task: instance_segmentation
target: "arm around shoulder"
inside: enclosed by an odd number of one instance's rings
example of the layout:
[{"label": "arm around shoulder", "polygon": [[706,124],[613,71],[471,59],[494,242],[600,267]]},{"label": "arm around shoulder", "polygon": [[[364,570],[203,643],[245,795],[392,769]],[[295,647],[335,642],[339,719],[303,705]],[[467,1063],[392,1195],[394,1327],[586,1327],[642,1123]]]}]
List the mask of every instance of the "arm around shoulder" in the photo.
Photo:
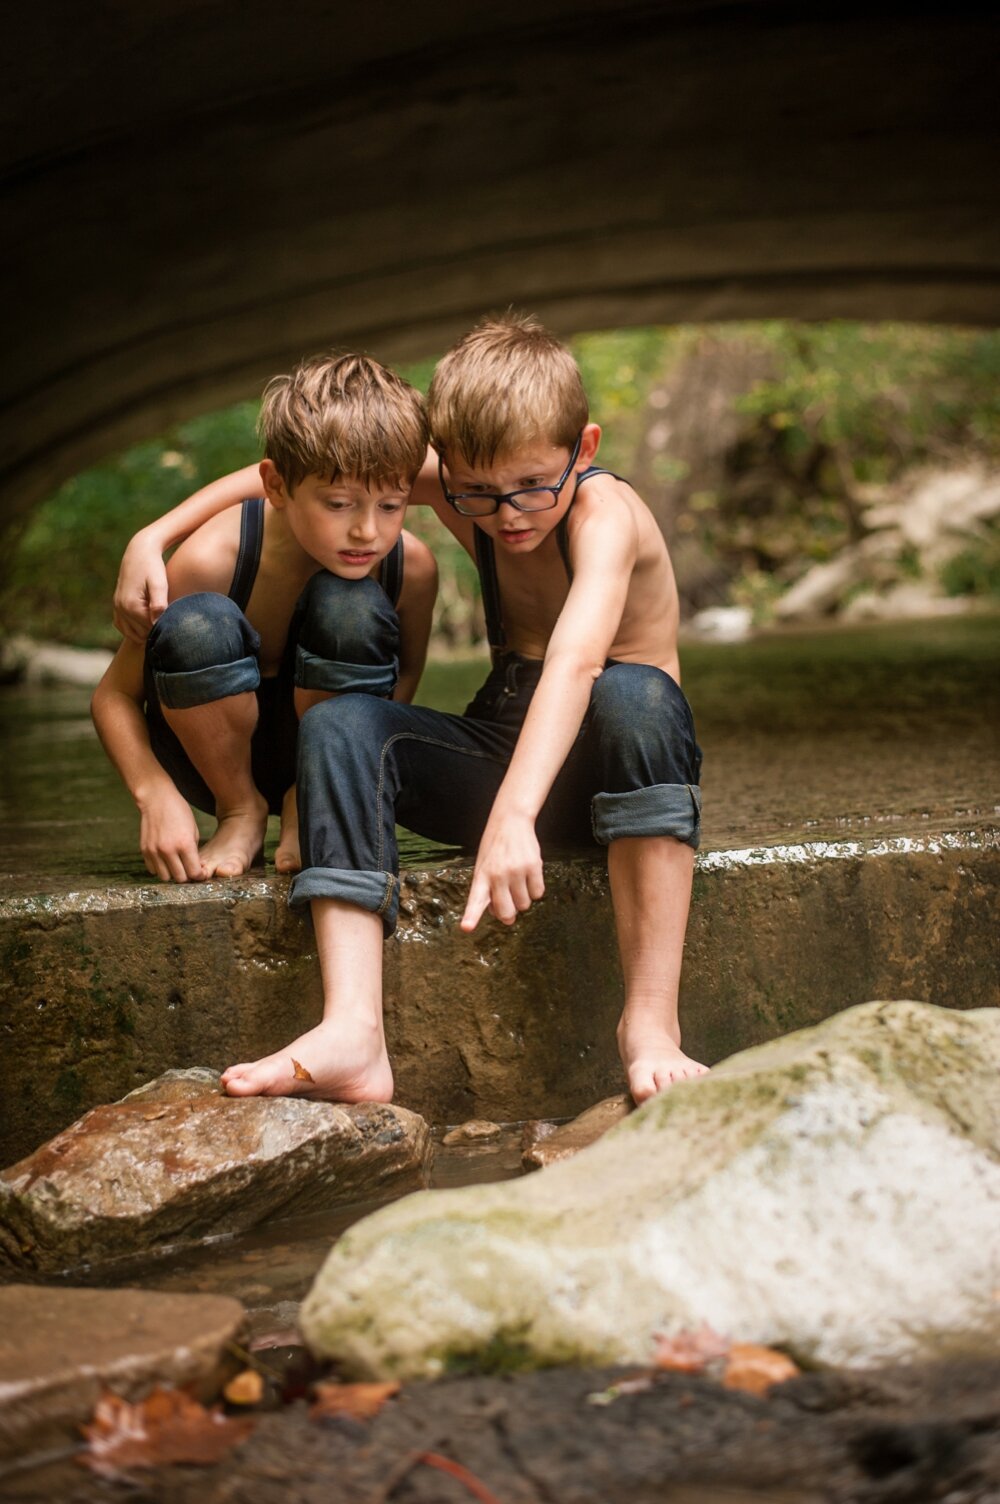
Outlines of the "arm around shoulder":
[{"label": "arm around shoulder", "polygon": [[133,536],[123,555],[114,596],[114,624],[127,640],[141,644],[168,603],[166,574],[162,556],[165,550],[184,539],[221,512],[249,496],[262,494],[259,466],[249,465],[205,486]]}]

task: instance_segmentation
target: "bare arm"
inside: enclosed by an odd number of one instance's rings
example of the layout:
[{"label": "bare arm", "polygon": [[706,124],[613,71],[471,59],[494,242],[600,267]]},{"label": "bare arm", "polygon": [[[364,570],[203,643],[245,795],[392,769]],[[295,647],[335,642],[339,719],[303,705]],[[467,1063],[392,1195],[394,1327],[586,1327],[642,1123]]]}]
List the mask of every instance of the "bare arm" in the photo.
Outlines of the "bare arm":
[{"label": "bare arm", "polygon": [[637,555],[637,536],[627,511],[615,507],[580,529],[574,559],[574,581],[547,648],[543,672],[526,716],[507,774],[498,792],[479,847],[468,903],[461,923],[464,930],[473,931],[487,907],[503,923],[510,923],[544,892],[541,856],[534,828],[540,810],[574,742],[587,711],[593,684],[601,673],[620,624]]},{"label": "bare arm", "polygon": [[114,624],[127,640],[141,644],[167,605],[168,595],[163,553],[174,544],[187,537],[220,512],[249,496],[262,494],[259,466],[251,465],[219,479],[194,493],[163,516],[136,533],[127,546],[121,562],[114,598]]},{"label": "bare arm", "polygon": [[140,815],[140,848],[148,871],[164,880],[199,880],[204,874],[198,851],[199,833],[192,811],[152,751],[143,709],[143,648],[132,642],[123,643],[95,691],[91,703],[92,717],[102,744],[136,804]]},{"label": "bare arm", "polygon": [[398,607],[400,630],[399,678],[393,695],[394,700],[411,702],[416,692],[426,660],[428,643],[437,588],[437,567],[430,549],[411,534],[404,532],[404,583]]}]

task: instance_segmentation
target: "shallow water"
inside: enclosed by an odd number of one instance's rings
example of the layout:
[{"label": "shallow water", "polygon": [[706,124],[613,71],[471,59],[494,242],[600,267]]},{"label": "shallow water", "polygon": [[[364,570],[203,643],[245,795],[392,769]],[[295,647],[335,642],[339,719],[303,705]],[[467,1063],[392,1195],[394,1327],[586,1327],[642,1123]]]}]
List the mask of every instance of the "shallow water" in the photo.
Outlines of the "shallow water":
[{"label": "shallow water", "polygon": [[[90,1271],[73,1270],[65,1276],[66,1283],[114,1288],[132,1284],[160,1291],[230,1295],[242,1301],[248,1313],[248,1340],[279,1339],[296,1323],[298,1308],[334,1243],[354,1222],[397,1197],[391,1193],[379,1201],[364,1202],[295,1219],[265,1224],[247,1233],[127,1261],[121,1260]],[[465,1145],[444,1146],[440,1141],[443,1130],[437,1130],[429,1186],[437,1189],[510,1180],[521,1175],[521,1125],[504,1125],[499,1139]],[[268,1345],[282,1346],[280,1339]]]},{"label": "shallow water", "polygon": [[[877,627],[768,634],[739,645],[687,644],[683,651],[684,687],[694,708],[704,763],[703,853],[805,841],[855,839],[879,835],[936,835],[996,823],[1000,802],[1000,616],[990,615]],[[25,892],[149,882],[137,850],[138,817],[101,749],[89,720],[87,691],[13,687],[0,690],[0,817],[4,832],[0,892]],[[461,711],[485,673],[485,660],[430,665],[418,699],[443,709]],[[401,849],[406,866],[425,865],[449,853],[420,838],[404,834]],[[277,838],[277,822],[272,819],[265,856],[271,857]]]}]

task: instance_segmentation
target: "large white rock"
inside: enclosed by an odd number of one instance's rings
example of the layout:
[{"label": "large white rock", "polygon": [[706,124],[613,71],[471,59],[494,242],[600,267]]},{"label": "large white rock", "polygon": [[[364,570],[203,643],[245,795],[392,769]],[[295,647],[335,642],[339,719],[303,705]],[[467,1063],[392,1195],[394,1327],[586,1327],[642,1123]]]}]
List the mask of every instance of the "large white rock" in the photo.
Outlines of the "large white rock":
[{"label": "large white rock", "polygon": [[806,1363],[856,1365],[997,1349],[1000,1338],[1000,1009],[961,1013],[907,1001],[857,1006],[813,1028],[735,1056],[701,1080],[680,1085],[648,1103],[588,1150],[523,1181],[479,1188],[419,1193],[362,1221],[333,1249],[301,1311],[301,1325],[310,1347],[360,1375],[437,1375],[459,1364],[645,1361],[655,1333],[709,1325],[735,1339],[783,1345]]}]

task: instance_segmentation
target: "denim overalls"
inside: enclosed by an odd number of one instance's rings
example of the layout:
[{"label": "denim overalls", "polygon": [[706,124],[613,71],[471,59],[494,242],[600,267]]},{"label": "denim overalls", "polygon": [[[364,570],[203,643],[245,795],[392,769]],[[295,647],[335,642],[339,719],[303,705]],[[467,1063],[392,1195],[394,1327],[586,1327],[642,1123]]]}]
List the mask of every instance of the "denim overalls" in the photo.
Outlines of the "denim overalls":
[{"label": "denim overalls", "polygon": [[163,715],[161,706],[187,709],[252,689],[258,697],[258,722],[250,744],[253,781],[273,813],[280,813],[282,798],[295,779],[298,724],[293,701],[293,686],[345,692],[349,690],[384,696],[391,694],[398,674],[398,622],[395,610],[403,580],[403,539],[382,562],[380,579],[346,580],[321,570],[308,581],[291,618],[282,664],[276,676],[261,678],[258,665],[260,638],[244,614],[258,570],[263,540],[264,499],[252,498],[242,502],[240,550],[228,596],[208,591],[185,596],[169,604],[147,639],[144,672],[147,723],[153,752],[184,797],[198,808],[214,814],[214,798]]},{"label": "denim overalls", "polygon": [[[491,539],[476,529],[477,555],[494,661],[488,678],[462,716],[358,694],[344,695],[309,709],[300,725],[298,785],[302,868],[290,887],[289,902],[295,907],[322,896],[352,902],[381,916],[386,937],[395,927],[399,896],[396,823],[441,842],[475,850],[506,771],[543,664],[505,649]],[[675,680],[656,667],[610,661],[594,686],[584,723],[535,825],[544,852],[554,846],[606,845],[620,837],[668,835],[697,848],[700,822],[699,754],[690,707]]]}]

